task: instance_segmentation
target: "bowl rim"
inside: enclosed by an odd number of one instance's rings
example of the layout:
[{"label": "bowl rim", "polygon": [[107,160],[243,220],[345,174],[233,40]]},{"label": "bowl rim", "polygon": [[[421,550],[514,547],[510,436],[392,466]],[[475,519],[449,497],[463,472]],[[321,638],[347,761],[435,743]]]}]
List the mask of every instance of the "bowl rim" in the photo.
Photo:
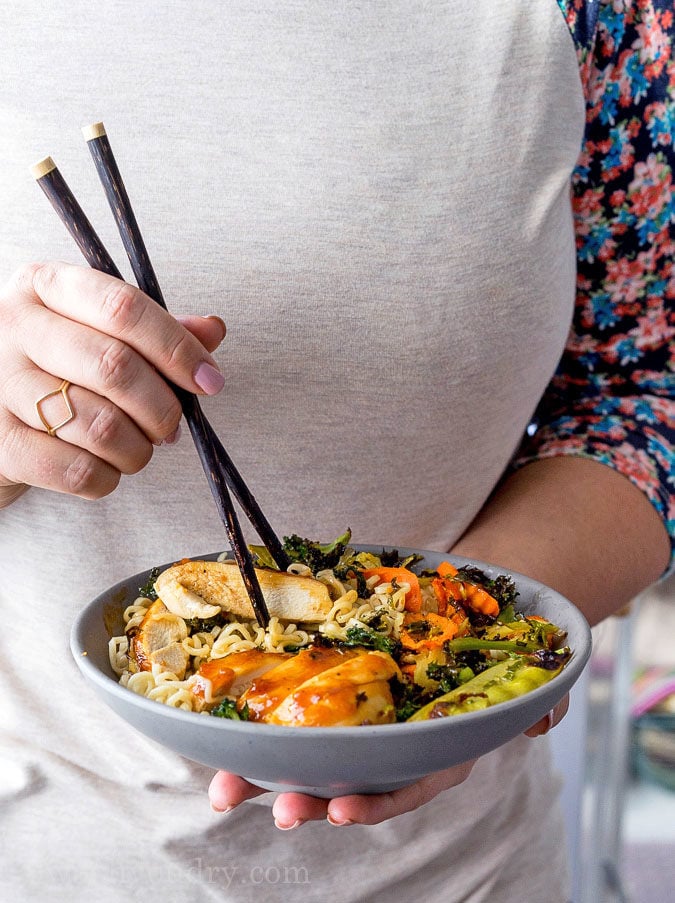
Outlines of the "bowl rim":
[{"label": "bowl rim", "polygon": [[[82,674],[101,690],[153,716],[175,719],[196,726],[202,724],[212,730],[233,731],[260,739],[262,729],[267,739],[280,739],[301,735],[318,739],[327,738],[356,740],[377,737],[400,736],[403,725],[417,734],[445,730],[449,723],[460,721],[465,724],[484,719],[487,711],[506,718],[512,710],[519,709],[524,701],[549,695],[561,682],[573,686],[588,663],[592,648],[592,634],[585,616],[572,602],[556,590],[524,574],[476,559],[437,551],[374,543],[350,543],[351,547],[361,551],[397,549],[401,555],[416,554],[442,556],[456,564],[470,564],[481,569],[511,576],[515,582],[529,584],[535,595],[541,593],[550,594],[567,609],[567,614],[581,635],[581,648],[578,640],[570,658],[561,672],[549,682],[522,695],[481,710],[454,715],[450,718],[431,719],[415,722],[406,721],[387,724],[340,727],[300,727],[216,718],[206,712],[198,713],[166,705],[133,692],[105,673],[89,659],[84,632],[89,619],[105,604],[110,604],[110,596],[133,581],[142,580],[156,565],[124,578],[106,589],[85,605],[75,618],[70,633],[71,653]],[[190,560],[216,560],[223,551],[204,555],[189,556]],[[176,562],[157,566],[162,570]],[[124,607],[131,603],[127,600]]]}]

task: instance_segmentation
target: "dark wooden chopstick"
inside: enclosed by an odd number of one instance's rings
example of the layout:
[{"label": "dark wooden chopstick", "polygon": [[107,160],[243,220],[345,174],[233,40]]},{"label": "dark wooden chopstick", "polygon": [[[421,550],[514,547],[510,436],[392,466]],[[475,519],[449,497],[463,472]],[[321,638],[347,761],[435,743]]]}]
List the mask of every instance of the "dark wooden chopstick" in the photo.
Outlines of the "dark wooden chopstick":
[{"label": "dark wooden chopstick", "polygon": [[75,241],[87,262],[92,268],[122,280],[124,278],[102,243],[90,222],[51,157],[48,157],[31,167],[31,172],[45,195]]},{"label": "dark wooden chopstick", "polygon": [[[250,552],[246,544],[227,486],[234,477],[226,468],[226,461],[238,478],[239,487],[248,502],[253,501],[252,507],[255,519],[245,510],[279,567],[286,568],[288,560],[278,539],[269,525],[243,480],[232,463],[202,411],[196,396],[176,386],[172,386],[178,396],[195,444],[215,502],[238,564],[258,622],[265,628],[269,622],[269,613],[256,576]],[[32,168],[33,175],[85,257],[92,267],[118,278],[122,276],[51,158],[47,158]],[[149,295],[166,307],[157,284],[157,295]],[[260,520],[255,508],[267,526],[262,533],[259,528]],[[281,561],[274,553],[274,545],[281,551]],[[143,284],[152,287],[146,275]]]},{"label": "dark wooden chopstick", "polygon": [[[269,622],[269,613],[256,576],[251,556],[243,536],[227,487],[227,483],[205,425],[205,420],[195,396],[178,387],[172,386],[179,399],[215,502],[237,562],[258,623],[265,628]],[[91,266],[116,277],[122,277],[52,159],[48,158],[32,168],[33,175]]]},{"label": "dark wooden chopstick", "polygon": [[[124,183],[103,124],[99,122],[82,129],[112,212],[139,288],[163,307],[167,309],[154,269],[152,265]],[[214,445],[228,484],[248,518],[279,568],[285,570],[291,563],[280,541],[250,490],[202,412],[202,419]],[[180,399],[181,389],[176,389]]]}]

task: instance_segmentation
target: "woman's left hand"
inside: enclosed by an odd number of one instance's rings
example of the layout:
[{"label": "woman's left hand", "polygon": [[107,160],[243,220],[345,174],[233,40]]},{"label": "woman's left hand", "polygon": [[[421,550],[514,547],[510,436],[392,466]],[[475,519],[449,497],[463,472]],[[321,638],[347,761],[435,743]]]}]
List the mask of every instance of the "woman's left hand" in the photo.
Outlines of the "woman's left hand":
[{"label": "woman's left hand", "polygon": [[[458,785],[467,779],[474,765],[473,760],[442,771],[434,773],[407,787],[388,793],[369,795],[354,795],[335,798],[330,800],[318,798],[296,792],[279,794],[273,804],[272,813],[277,827],[283,830],[299,827],[303,822],[327,819],[332,825],[345,826],[355,824],[374,825],[422,806],[443,791]],[[220,812],[227,812],[242,802],[267,792],[230,773],[218,772],[211,783],[208,794],[213,809]]]}]

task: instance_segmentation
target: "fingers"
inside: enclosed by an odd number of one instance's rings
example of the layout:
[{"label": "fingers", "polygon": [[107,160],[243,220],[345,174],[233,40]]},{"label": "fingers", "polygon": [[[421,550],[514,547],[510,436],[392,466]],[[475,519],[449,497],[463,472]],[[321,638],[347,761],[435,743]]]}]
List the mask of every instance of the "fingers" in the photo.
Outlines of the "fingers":
[{"label": "fingers", "polygon": [[[436,773],[432,774],[409,786],[390,793],[368,795],[355,795],[326,800],[299,793],[280,793],[274,801],[272,812],[277,827],[283,830],[296,828],[308,821],[327,819],[334,826],[346,826],[355,824],[374,825],[418,808],[428,802],[440,793],[463,782],[470,774],[475,761],[470,761]],[[241,802],[265,792],[251,785],[243,779],[224,772],[219,772],[212,781],[209,790],[209,797],[213,808],[220,812],[229,811]]]},{"label": "fingers", "polygon": [[[165,310],[133,286],[87,268],[60,264],[45,264],[26,269],[18,281],[24,298],[34,298],[53,312],[91,329],[135,351],[166,378],[185,389],[200,394],[214,394],[222,388],[223,381],[215,360],[196,337],[186,330]],[[119,354],[114,343],[109,343],[108,355],[115,361]],[[129,360],[129,366],[133,367],[136,362]]]},{"label": "fingers", "polygon": [[24,484],[75,495],[87,499],[100,498],[115,490],[122,475],[118,470],[88,452],[31,428],[7,414],[0,422],[0,475],[15,484]]},{"label": "fingers", "polygon": [[221,389],[224,381],[212,358],[200,341],[153,301],[128,284],[84,268],[55,264],[25,270],[18,280],[20,317],[11,333],[18,351],[40,369],[85,388],[109,400],[127,414],[143,431],[151,442],[160,442],[175,430],[181,414],[179,402],[162,375],[187,389],[201,393],[214,394]]},{"label": "fingers", "polygon": [[465,781],[469,776],[476,761],[470,761],[430,775],[407,787],[388,793],[370,796],[348,796],[331,800],[328,807],[328,818],[333,824],[340,825],[358,824],[373,825],[418,808],[428,802],[442,792]]},{"label": "fingers", "polygon": [[298,827],[306,821],[317,820],[323,820],[327,817],[328,805],[328,800],[299,793],[285,793],[279,795],[274,802],[272,809],[276,827],[282,830],[287,830]]},{"label": "fingers", "polygon": [[523,733],[527,736],[534,737],[542,736],[546,734],[564,718],[569,708],[569,695],[566,695],[548,714]]},{"label": "fingers", "polygon": [[225,382],[210,354],[225,336],[225,324],[217,317],[184,316],[183,324],[133,287],[87,268],[55,263],[25,267],[0,291],[0,325],[3,335],[0,360],[0,507],[12,502],[28,484],[96,499],[115,489],[122,474],[135,474],[151,460],[154,445],[176,441],[182,411],[180,404],[167,380],[193,392],[215,394]]},{"label": "fingers", "polygon": [[260,788],[256,787],[240,777],[220,770],[212,780],[208,792],[209,798],[212,808],[219,812],[226,812],[248,799],[252,799],[266,792]]},{"label": "fingers", "polygon": [[181,417],[180,403],[167,383],[147,360],[123,342],[61,316],[57,316],[43,306],[36,304],[30,315],[26,317],[25,328],[20,337],[22,357],[16,358],[16,365],[23,369],[29,367],[58,378],[57,384],[63,379],[90,391],[102,401],[107,400],[118,408],[142,430],[150,442],[159,443],[174,431]]},{"label": "fingers", "polygon": [[[132,419],[110,401],[78,385],[71,385],[67,390],[67,398],[74,417],[58,429],[56,438],[91,453],[123,474],[137,473],[151,460],[153,445]],[[58,394],[44,399],[38,406],[36,402],[60,385],[56,379],[38,368],[31,366],[8,378],[0,389],[0,403],[20,421],[39,432],[45,429],[40,414],[52,425],[60,424],[68,412],[65,398]]]},{"label": "fingers", "polygon": [[176,316],[176,320],[186,329],[194,335],[209,352],[213,352],[220,344],[223,340],[226,334],[226,325],[220,317],[212,315],[203,317],[202,316],[186,315],[184,316]]}]

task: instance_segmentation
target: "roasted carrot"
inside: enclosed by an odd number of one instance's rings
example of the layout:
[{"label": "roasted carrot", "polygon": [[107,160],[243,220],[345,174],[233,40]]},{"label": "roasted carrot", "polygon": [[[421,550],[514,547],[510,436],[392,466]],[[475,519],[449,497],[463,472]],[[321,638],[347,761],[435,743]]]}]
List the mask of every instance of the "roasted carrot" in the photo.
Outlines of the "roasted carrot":
[{"label": "roasted carrot", "polygon": [[377,576],[381,579],[377,582],[394,582],[399,585],[406,583],[410,586],[405,595],[405,610],[413,612],[420,612],[422,607],[422,596],[418,577],[415,573],[406,568],[398,567],[377,567],[362,570],[363,576],[367,579],[373,576]]}]

